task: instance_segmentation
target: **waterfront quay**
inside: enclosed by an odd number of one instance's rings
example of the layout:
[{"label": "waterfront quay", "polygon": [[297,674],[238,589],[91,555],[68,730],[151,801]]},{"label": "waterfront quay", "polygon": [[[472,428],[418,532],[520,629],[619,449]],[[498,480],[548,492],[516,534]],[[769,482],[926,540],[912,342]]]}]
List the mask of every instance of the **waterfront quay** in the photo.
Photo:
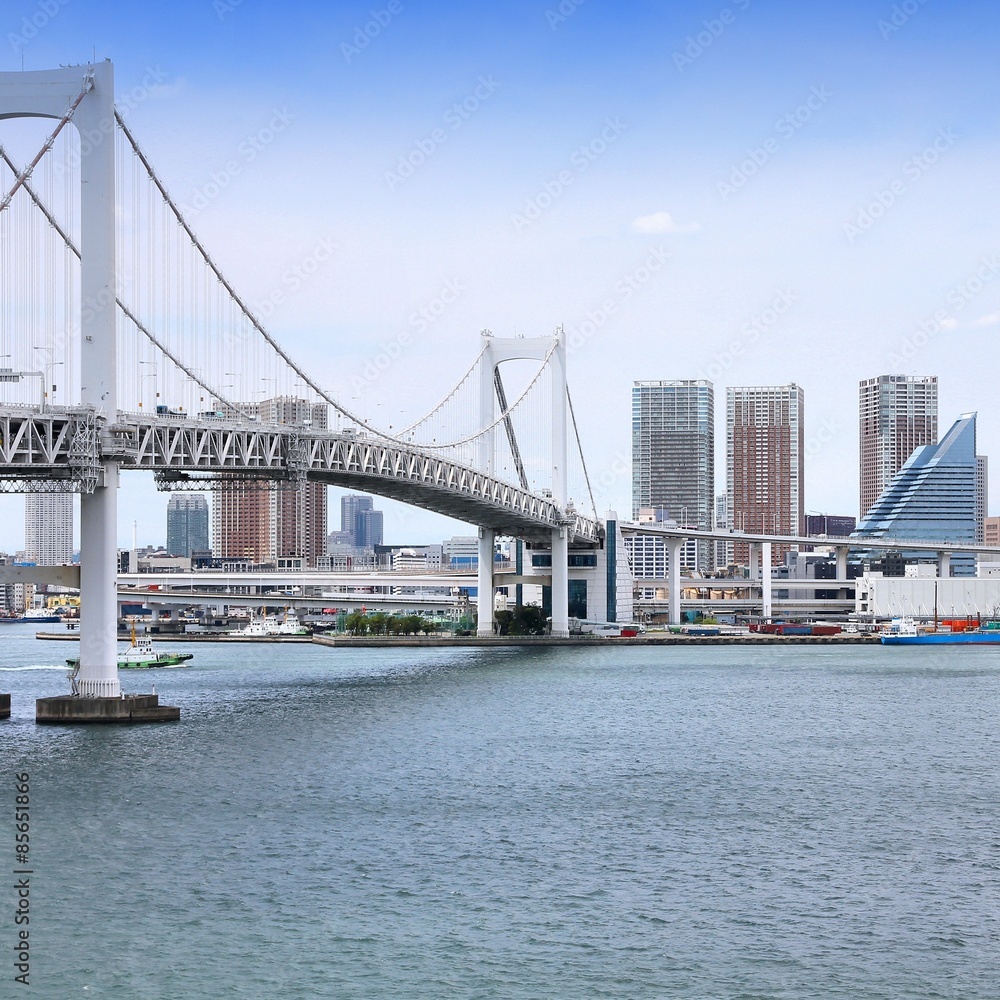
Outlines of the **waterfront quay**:
[{"label": "waterfront quay", "polygon": [[880,642],[877,634],[842,634],[823,636],[776,635],[755,633],[709,636],[667,633],[647,635],[606,637],[585,635],[565,637],[543,636],[501,637],[457,636],[379,636],[321,635],[313,636],[312,642],[322,645],[347,648],[382,647],[420,647],[425,646],[466,647],[543,646],[603,648],[610,649],[622,646],[727,645],[778,646],[813,644],[866,645]]},{"label": "waterfront quay", "polygon": [[[824,635],[820,636],[783,635],[759,633],[706,635],[660,633],[615,637],[580,635],[567,637],[549,636],[461,636],[447,635],[393,636],[356,636],[345,634],[322,634],[310,636],[238,636],[222,633],[181,633],[149,634],[151,641],[172,644],[183,642],[226,643],[316,644],[339,647],[439,647],[574,646],[611,648],[622,645],[730,645],[746,644],[757,646],[777,645],[832,644],[850,645],[879,643],[878,635],[874,633]],[[35,638],[48,641],[78,641],[78,634],[37,632]]]}]

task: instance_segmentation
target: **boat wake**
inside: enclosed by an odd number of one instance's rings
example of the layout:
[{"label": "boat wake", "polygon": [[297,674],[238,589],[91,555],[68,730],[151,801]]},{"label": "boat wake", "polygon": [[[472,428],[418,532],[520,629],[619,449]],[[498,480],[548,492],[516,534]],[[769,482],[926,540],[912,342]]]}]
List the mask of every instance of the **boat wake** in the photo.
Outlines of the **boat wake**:
[{"label": "boat wake", "polygon": [[27,671],[52,670],[65,671],[65,666],[51,665],[47,664],[45,665],[35,665],[12,667],[0,667],[0,672],[18,672]]}]

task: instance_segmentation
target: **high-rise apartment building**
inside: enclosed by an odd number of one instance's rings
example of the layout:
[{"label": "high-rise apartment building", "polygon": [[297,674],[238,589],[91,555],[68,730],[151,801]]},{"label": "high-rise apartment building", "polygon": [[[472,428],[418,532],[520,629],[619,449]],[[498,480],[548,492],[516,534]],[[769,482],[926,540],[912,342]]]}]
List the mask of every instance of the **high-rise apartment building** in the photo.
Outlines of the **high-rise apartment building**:
[{"label": "high-rise apartment building", "polygon": [[[716,570],[723,569],[732,562],[732,543],[721,540],[717,540],[714,544],[715,555],[714,560]],[[725,492],[715,496],[715,513],[714,528],[718,530],[727,528],[727,500]]]},{"label": "high-rise apartment building", "polygon": [[860,482],[860,517],[864,517],[899,470],[917,447],[937,443],[938,427],[938,380],[935,376],[881,375],[860,382],[859,404]]},{"label": "high-rise apartment building", "polygon": [[202,551],[209,550],[209,510],[207,498],[203,494],[187,493],[177,493],[170,496],[167,507],[167,550],[170,555],[190,557],[194,551]]},{"label": "high-rise apartment building", "polygon": [[[726,429],[727,523],[732,530],[769,534],[802,534],[804,526],[804,396],[802,388],[793,383],[774,387],[731,387],[727,388]],[[749,556],[747,544],[734,543],[733,560],[739,564],[747,564]],[[773,545],[772,562],[781,563],[789,546]]]},{"label": "high-rise apartment building", "polygon": [[[212,508],[213,552],[216,557],[244,560],[257,564],[276,564],[279,559],[301,559],[304,566],[313,567],[326,555],[327,533],[327,486],[321,483],[306,482],[296,485],[281,484],[276,488],[251,482],[236,482],[217,492]],[[327,428],[327,408],[325,404],[315,404],[293,397],[277,397],[260,402],[239,404],[243,413],[265,424],[289,424],[318,429]]]},{"label": "high-rise apartment building", "polygon": [[25,557],[39,565],[53,566],[72,563],[73,555],[73,493],[35,493],[25,494]]},{"label": "high-rise apartment building", "polygon": [[[710,530],[713,523],[714,485],[714,390],[711,381],[701,380],[634,381],[632,391],[632,484],[633,520],[642,508],[667,509],[670,518],[680,524]],[[700,542],[700,568],[710,568],[713,547],[707,542]]]}]

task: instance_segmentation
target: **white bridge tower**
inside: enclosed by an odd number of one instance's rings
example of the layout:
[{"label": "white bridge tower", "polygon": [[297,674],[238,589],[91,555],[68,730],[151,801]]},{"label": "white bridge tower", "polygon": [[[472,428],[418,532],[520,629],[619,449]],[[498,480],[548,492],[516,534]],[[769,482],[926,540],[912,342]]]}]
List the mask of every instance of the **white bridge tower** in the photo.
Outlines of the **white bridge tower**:
[{"label": "white bridge tower", "polygon": [[[490,476],[495,472],[496,456],[495,373],[500,363],[513,360],[548,361],[551,374],[551,396],[552,500],[563,516],[563,523],[551,531],[552,612],[551,635],[568,637],[568,554],[569,528],[575,519],[567,514],[568,490],[567,467],[567,408],[566,345],[564,333],[560,330],[551,338],[497,338],[484,332],[485,345],[480,367],[480,422],[482,427],[491,428],[480,437],[478,444],[477,468]],[[495,533],[492,529],[479,528],[478,584],[478,635],[491,636],[494,630],[494,553]]]},{"label": "white bridge tower", "polygon": [[[69,116],[80,137],[81,318],[79,331],[64,330],[64,338],[79,336],[82,405],[93,406],[101,428],[117,421],[116,343],[115,156],[114,74],[110,60],[97,64],[42,71],[0,73],[0,119],[34,117],[62,120]],[[121,693],[117,664],[117,511],[118,463],[102,459],[100,480],[92,493],[81,493],[81,604],[79,694],[85,698],[119,698]]]}]

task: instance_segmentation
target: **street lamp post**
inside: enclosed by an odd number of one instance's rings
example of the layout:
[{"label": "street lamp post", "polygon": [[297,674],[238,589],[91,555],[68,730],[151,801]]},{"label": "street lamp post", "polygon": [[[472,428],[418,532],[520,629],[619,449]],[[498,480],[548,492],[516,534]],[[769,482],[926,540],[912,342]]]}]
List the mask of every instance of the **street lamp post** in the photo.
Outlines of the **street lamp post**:
[{"label": "street lamp post", "polygon": [[[138,406],[140,410],[143,410],[143,384],[146,379],[151,378],[155,379],[157,374],[157,363],[154,361],[148,361],[140,360],[138,365],[149,365],[153,366],[153,371],[146,373],[140,373],[139,380],[139,395]],[[154,384],[154,401],[156,393],[155,381]],[[155,402],[154,404],[154,413],[155,411]]]}]

